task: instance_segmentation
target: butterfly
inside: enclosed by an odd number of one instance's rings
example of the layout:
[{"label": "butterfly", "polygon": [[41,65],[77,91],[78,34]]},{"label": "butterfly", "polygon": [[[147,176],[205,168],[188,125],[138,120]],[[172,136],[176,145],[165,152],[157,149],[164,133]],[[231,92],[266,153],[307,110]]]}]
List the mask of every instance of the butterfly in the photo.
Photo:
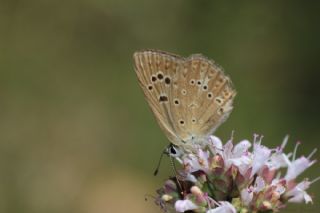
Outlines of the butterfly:
[{"label": "butterfly", "polygon": [[200,54],[194,54],[186,58],[167,52],[156,50],[144,50],[135,52],[133,55],[135,71],[137,75],[139,83],[143,91],[145,98],[149,105],[159,125],[171,143],[180,148],[185,152],[193,152],[195,147],[202,146],[208,141],[208,136],[212,134],[220,124],[224,122],[232,111],[232,105],[236,92],[232,83],[229,77],[225,75],[223,69],[213,61]]}]

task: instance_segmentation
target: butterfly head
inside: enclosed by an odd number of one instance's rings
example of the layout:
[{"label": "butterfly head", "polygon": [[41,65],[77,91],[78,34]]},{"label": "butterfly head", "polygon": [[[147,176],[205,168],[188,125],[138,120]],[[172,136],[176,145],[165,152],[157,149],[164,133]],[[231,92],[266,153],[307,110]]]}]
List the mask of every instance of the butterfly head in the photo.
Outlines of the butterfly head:
[{"label": "butterfly head", "polygon": [[171,143],[166,149],[166,153],[170,156],[175,158],[179,157],[183,155],[183,150],[181,150],[181,148]]}]

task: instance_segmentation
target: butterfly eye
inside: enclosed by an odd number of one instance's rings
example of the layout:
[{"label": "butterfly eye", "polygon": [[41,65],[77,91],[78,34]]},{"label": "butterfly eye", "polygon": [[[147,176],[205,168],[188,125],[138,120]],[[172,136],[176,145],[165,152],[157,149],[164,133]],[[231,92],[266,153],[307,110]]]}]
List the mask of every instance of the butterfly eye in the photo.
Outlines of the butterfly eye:
[{"label": "butterfly eye", "polygon": [[179,105],[179,103],[180,103],[178,99],[175,99],[174,102],[175,105]]},{"label": "butterfly eye", "polygon": [[151,85],[150,86],[149,84],[148,89],[150,92],[153,88],[153,86]]},{"label": "butterfly eye", "polygon": [[208,99],[212,99],[213,95],[210,91],[207,95]]},{"label": "butterfly eye", "polygon": [[180,148],[175,147],[172,143],[169,148],[168,146],[168,148],[167,151],[170,156],[174,157],[178,157],[182,155],[182,152],[178,149]]},{"label": "butterfly eye", "polygon": [[183,127],[185,123],[184,120],[180,120],[179,122]]},{"label": "butterfly eye", "polygon": [[181,90],[182,95],[186,95],[187,93],[188,92],[184,89]]},{"label": "butterfly eye", "polygon": [[174,146],[171,146],[170,149],[170,154],[174,154],[174,156],[177,152]]},{"label": "butterfly eye", "polygon": [[197,83],[200,87],[201,84],[201,81],[199,80],[198,79]]}]

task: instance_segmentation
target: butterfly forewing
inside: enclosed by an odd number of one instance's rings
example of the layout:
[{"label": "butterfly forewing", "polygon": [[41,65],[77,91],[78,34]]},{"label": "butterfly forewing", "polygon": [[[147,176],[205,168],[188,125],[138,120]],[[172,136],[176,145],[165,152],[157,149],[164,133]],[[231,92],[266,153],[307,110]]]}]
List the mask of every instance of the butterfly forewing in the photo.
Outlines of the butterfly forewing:
[{"label": "butterfly forewing", "polygon": [[182,60],[177,56],[151,51],[145,51],[141,52],[136,52],[134,55],[135,68],[141,88],[142,88],[146,99],[158,122],[161,128],[165,133],[169,140],[178,145],[180,140],[176,134],[170,112],[170,102],[169,97],[172,96],[168,94],[172,91],[170,87],[172,87],[173,83],[174,76],[181,65]]},{"label": "butterfly forewing", "polygon": [[232,109],[232,102],[236,93],[229,78],[224,73],[222,69],[213,62],[203,56],[198,54],[185,58],[166,52],[149,50],[134,53],[134,58],[135,68],[140,85],[149,104],[159,124],[171,142],[186,149],[195,143],[199,143],[216,129],[228,116]]}]

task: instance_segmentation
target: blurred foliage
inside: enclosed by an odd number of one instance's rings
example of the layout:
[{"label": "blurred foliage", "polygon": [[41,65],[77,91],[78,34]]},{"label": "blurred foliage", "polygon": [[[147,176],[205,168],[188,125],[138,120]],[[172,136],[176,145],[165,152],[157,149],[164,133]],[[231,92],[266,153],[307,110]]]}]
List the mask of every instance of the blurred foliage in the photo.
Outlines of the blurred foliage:
[{"label": "blurred foliage", "polygon": [[[297,140],[303,141],[299,154],[306,154],[319,145],[319,117],[320,100],[319,94],[320,4],[316,1],[235,1],[191,0],[161,1],[139,0],[134,1],[114,0],[105,1],[99,0],[62,1],[44,0],[0,0],[0,190],[0,212],[49,212],[84,212],[88,213],[113,212],[159,212],[151,200],[144,202],[144,194],[153,192],[171,172],[168,159],[164,160],[159,177],[153,177],[152,173],[161,151],[168,142],[159,128],[145,102],[132,67],[132,55],[134,51],[146,48],[160,49],[187,56],[193,53],[202,53],[222,65],[233,80],[238,92],[234,111],[226,123],[220,127],[216,134],[226,140],[234,129],[236,139],[251,138],[253,133],[260,133],[265,136],[264,143],[275,147],[287,133],[291,136],[288,152]],[[308,191],[315,196],[315,205],[291,205],[288,212],[314,212],[319,209],[320,187],[318,182]],[[319,175],[317,164],[306,174],[313,178]]]}]

